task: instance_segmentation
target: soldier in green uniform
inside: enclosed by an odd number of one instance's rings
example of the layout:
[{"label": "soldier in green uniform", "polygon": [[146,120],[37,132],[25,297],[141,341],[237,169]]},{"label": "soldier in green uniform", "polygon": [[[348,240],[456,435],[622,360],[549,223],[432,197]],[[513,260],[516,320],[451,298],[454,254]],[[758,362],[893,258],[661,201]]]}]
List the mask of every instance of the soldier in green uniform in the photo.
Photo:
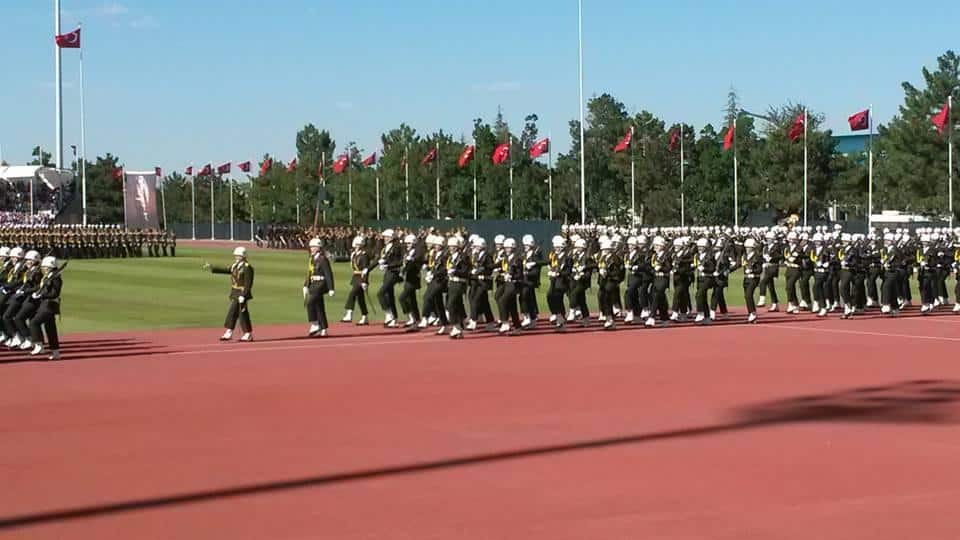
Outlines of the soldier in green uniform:
[{"label": "soldier in green uniform", "polygon": [[219,340],[226,341],[232,339],[233,331],[237,324],[238,320],[243,334],[240,341],[249,342],[253,340],[252,333],[252,325],[249,310],[249,302],[252,298],[252,289],[254,281],[254,268],[248,262],[246,256],[246,247],[236,247],[233,253],[235,261],[230,267],[212,266],[208,263],[203,268],[217,274],[227,274],[231,276],[231,289],[229,297],[231,301],[228,310],[224,326],[226,330]]}]

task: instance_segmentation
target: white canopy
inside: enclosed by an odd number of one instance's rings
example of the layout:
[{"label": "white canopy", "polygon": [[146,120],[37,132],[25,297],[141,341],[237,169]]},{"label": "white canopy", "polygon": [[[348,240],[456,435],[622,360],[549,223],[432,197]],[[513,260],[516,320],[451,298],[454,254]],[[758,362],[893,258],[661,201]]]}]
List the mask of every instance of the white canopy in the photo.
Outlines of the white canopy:
[{"label": "white canopy", "polygon": [[24,166],[0,166],[0,180],[7,182],[11,184],[18,183],[28,183],[35,179],[38,180],[52,190],[56,189],[66,182],[69,182],[73,177],[72,171],[65,169],[57,169],[53,167],[49,167],[30,165]]}]

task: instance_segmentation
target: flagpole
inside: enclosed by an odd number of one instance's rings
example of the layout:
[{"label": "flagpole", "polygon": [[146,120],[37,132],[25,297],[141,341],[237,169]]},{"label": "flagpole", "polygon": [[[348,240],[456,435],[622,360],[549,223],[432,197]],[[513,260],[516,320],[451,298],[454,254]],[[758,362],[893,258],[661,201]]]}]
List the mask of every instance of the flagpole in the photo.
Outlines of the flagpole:
[{"label": "flagpole", "polygon": [[873,217],[872,207],[873,203],[872,198],[873,187],[872,183],[873,177],[873,155],[872,148],[873,126],[873,118],[872,103],[868,109],[869,135],[868,160],[868,201],[867,232],[869,233],[872,229],[872,215]]},{"label": "flagpole", "polygon": [[214,192],[215,188],[214,183],[215,178],[211,170],[210,181],[210,202],[211,206],[210,227],[210,239],[215,241],[215,215]]},{"label": "flagpole", "polygon": [[192,163],[191,166],[191,176],[190,174],[191,182],[191,204],[192,226],[192,240],[196,240],[196,210],[195,187],[195,175],[192,174]]},{"label": "flagpole", "polygon": [[952,97],[953,91],[957,88],[952,88],[948,97],[946,122],[945,127],[948,131],[948,136],[947,140],[948,144],[948,223],[951,230],[954,225],[953,198],[953,176],[952,151],[953,147],[952,140],[953,136],[952,111]]},{"label": "flagpole", "polygon": [[440,218],[440,166],[439,145],[439,141],[435,141],[436,157],[435,155],[436,165],[436,219],[439,220]]},{"label": "flagpole", "polygon": [[478,163],[476,157],[478,153],[477,148],[477,142],[475,138],[474,140],[473,157],[474,161],[473,174],[473,214],[474,220],[478,220],[478,199],[477,188],[478,184],[477,179],[477,175]]},{"label": "flagpole", "polygon": [[808,222],[808,130],[807,126],[808,122],[808,112],[807,108],[804,108],[803,116],[804,134],[803,165],[804,169],[803,173],[803,226],[806,227]]},{"label": "flagpole", "polygon": [[348,224],[352,226],[353,224],[353,212],[352,189],[352,176],[351,169],[349,161],[349,153],[348,156],[347,172],[348,178],[348,207],[349,213],[348,220]]},{"label": "flagpole", "polygon": [[631,223],[631,227],[635,226],[637,221],[635,189],[635,160],[633,140],[634,140],[634,126],[630,126],[630,137],[631,143],[630,148],[631,170],[631,212],[632,216]]},{"label": "flagpole", "polygon": [[[321,152],[321,160],[320,177],[319,179],[321,187],[325,188],[325,176],[324,172],[325,164],[325,152]],[[321,211],[323,224],[326,225],[326,205],[324,204]],[[320,198],[318,196],[318,205],[321,204]],[[298,203],[298,212],[299,210],[299,201]],[[316,213],[315,218],[316,220]],[[298,223],[299,225],[299,218]]]},{"label": "flagpole", "polygon": [[509,214],[510,220],[514,220],[514,200],[513,177],[513,155],[512,148],[513,138],[511,134],[509,141],[508,153],[510,158],[509,179],[510,198],[509,205]]},{"label": "flagpole", "polygon": [[230,240],[233,241],[234,239],[234,209],[233,194],[234,182],[232,176],[228,177],[229,187],[229,199],[230,213],[229,211],[230,219]]},{"label": "flagpole", "polygon": [[406,220],[410,220],[409,205],[409,145],[407,145],[405,151],[404,167],[405,183],[405,204]]},{"label": "flagpole", "polygon": [[80,162],[81,175],[82,222],[85,227],[87,224],[87,200],[85,154],[85,109],[84,86],[83,51],[82,45],[79,52],[80,74],[80,121],[81,143],[81,164]]},{"label": "flagpole", "polygon": [[733,160],[734,176],[734,214],[735,212],[734,221],[735,227],[739,227],[739,217],[738,194],[738,170],[737,137],[736,131],[737,127],[737,114],[735,113],[732,126],[733,132],[733,138],[734,156]]},{"label": "flagpole", "polygon": [[[380,168],[380,164],[378,161],[376,164],[375,177],[376,199],[376,218],[378,222],[381,218],[380,195],[380,177],[379,172]],[[381,157],[382,160],[382,154]]]},{"label": "flagpole", "polygon": [[683,129],[684,125],[681,121],[680,126],[680,199],[681,227],[685,227],[685,206],[684,183],[684,138]]},{"label": "flagpole", "polygon": [[253,197],[254,189],[253,178],[248,174],[249,190],[249,194],[248,201],[250,212],[250,240],[252,243],[255,239],[254,232],[254,218]]},{"label": "flagpole", "polygon": [[548,133],[548,187],[549,195],[548,208],[549,220],[553,221],[553,201],[552,178],[552,138],[550,133]]},{"label": "flagpole", "polygon": [[582,23],[582,0],[578,0],[578,42],[579,64],[578,74],[579,90],[579,104],[578,104],[580,116],[580,167],[581,223],[586,224],[585,187],[585,149],[583,91],[583,52]]},{"label": "flagpole", "polygon": [[124,218],[124,228],[128,227],[128,220],[126,198],[126,193],[127,189],[126,182],[126,174],[121,167],[121,177],[123,198]]},{"label": "flagpole", "polygon": [[163,224],[164,231],[167,229],[167,218],[165,200],[165,184],[158,175],[157,181],[160,182],[160,189],[162,210]]},{"label": "flagpole", "polygon": [[[56,155],[56,163],[57,169],[62,169],[63,153],[63,117],[62,94],[62,80],[61,49],[60,45],[55,43],[55,101]],[[55,36],[61,36],[61,8],[60,0],[54,0],[55,16]],[[41,154],[41,166],[43,164]]]}]

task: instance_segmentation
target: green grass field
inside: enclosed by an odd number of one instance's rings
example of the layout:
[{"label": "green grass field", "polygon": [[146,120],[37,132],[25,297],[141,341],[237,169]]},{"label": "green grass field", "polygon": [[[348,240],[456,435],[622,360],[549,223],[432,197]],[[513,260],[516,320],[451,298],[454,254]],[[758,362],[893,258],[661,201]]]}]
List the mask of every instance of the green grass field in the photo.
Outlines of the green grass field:
[{"label": "green grass field", "polygon": [[[107,260],[73,260],[65,272],[61,327],[66,332],[111,331],[190,327],[216,327],[222,324],[228,301],[229,277],[201,271],[202,262],[227,265],[233,261],[229,249],[185,248],[181,247],[176,258],[111,259]],[[307,267],[307,253],[250,249],[250,261],[257,271],[251,308],[254,324],[289,323],[306,323],[301,290]],[[334,266],[337,295],[328,299],[328,316],[333,320],[341,318],[349,281],[349,265],[337,262]],[[735,274],[727,291],[728,304],[735,307],[743,304],[741,278]],[[371,278],[370,297],[375,304],[372,320],[383,319],[374,294],[380,284],[381,273],[374,271]],[[546,309],[544,285],[538,292],[541,311]],[[588,295],[591,308],[596,308],[595,288]],[[784,294],[782,271],[778,291]]]}]

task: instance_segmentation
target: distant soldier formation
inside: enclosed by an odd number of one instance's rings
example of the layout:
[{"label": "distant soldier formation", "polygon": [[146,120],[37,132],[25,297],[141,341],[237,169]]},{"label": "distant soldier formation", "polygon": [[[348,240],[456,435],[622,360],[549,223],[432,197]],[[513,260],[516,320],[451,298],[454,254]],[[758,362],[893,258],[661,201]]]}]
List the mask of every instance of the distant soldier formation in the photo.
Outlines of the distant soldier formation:
[{"label": "distant soldier formation", "polygon": [[[571,324],[614,330],[618,324],[641,324],[650,328],[684,322],[703,326],[730,317],[725,292],[729,286],[742,286],[749,324],[759,321],[761,307],[768,312],[807,313],[820,318],[836,314],[844,320],[872,310],[892,317],[915,303],[911,286],[916,279],[921,314],[947,310],[960,315],[960,282],[954,286],[952,303],[946,282],[960,270],[960,228],[872,229],[869,234],[847,233],[840,227],[755,227],[625,228],[590,225],[564,226],[545,252],[530,234],[517,239],[496,235],[491,248],[484,238],[455,230],[442,234],[433,229],[415,232],[387,229],[378,234],[365,229],[351,239],[349,255],[352,278],[342,323],[352,322],[359,307],[358,325],[369,325],[367,308],[369,276],[377,270],[384,276],[376,298],[385,316],[383,326],[412,332],[434,327],[437,334],[460,340],[465,332],[483,330],[509,335],[536,328],[542,312],[537,302],[537,290],[546,286],[548,323],[559,332]],[[312,336],[325,337],[329,328],[322,296],[334,296],[333,276],[319,236],[308,241],[311,253],[304,294]],[[586,303],[593,289],[600,311],[592,318]],[[777,289],[782,270],[786,290]],[[730,282],[737,270],[739,283]],[[424,287],[421,306],[417,294]]]},{"label": "distant soldier formation", "polygon": [[54,224],[44,226],[22,225],[0,226],[0,245],[15,246],[64,259],[80,258],[85,259],[155,257],[175,257],[177,238],[172,230],[161,231],[152,229],[139,230],[127,229],[119,225],[80,225]]}]

